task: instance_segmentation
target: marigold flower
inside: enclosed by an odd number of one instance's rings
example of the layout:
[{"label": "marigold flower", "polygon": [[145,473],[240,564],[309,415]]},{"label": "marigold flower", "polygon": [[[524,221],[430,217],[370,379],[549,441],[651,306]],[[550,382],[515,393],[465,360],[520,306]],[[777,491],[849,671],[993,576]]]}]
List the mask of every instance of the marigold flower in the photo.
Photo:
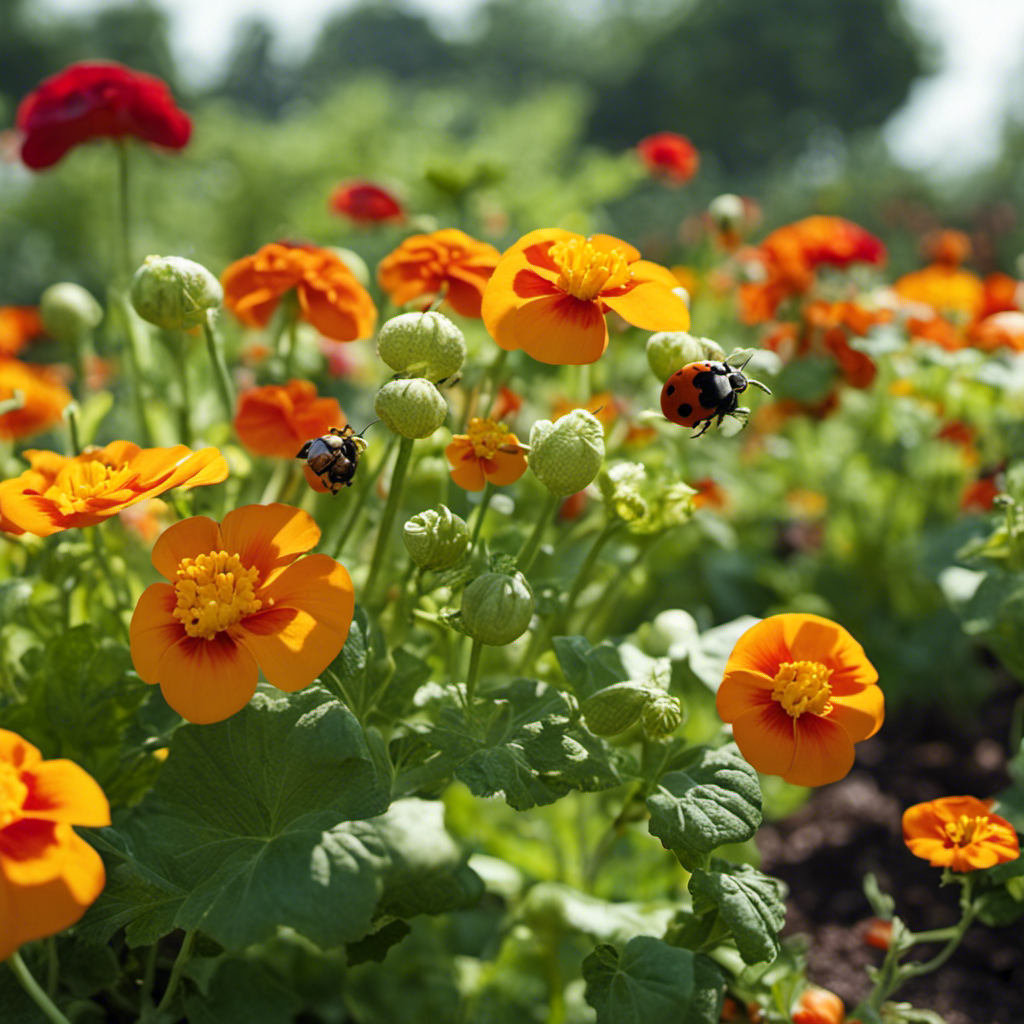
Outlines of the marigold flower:
[{"label": "marigold flower", "polygon": [[332,250],[313,246],[269,242],[255,253],[231,264],[222,274],[221,281],[224,288],[224,305],[249,327],[265,327],[285,294],[294,289],[302,317],[323,335],[338,341],[350,341],[371,336],[376,325],[377,311],[371,297],[339,255]]},{"label": "marigold flower", "polygon": [[491,419],[475,417],[469,421],[467,434],[455,436],[444,451],[451,467],[452,478],[456,485],[468,491],[481,491],[489,481],[496,486],[506,486],[518,480],[527,469],[527,458],[516,435],[508,431],[504,424]]},{"label": "marigold flower", "polygon": [[66,759],[43,760],[40,751],[12,731],[0,729],[0,962],[27,942],[55,934],[76,923],[105,887],[105,873],[102,860],[93,848],[74,832],[72,826],[101,827],[111,823],[108,801],[99,785],[81,767]]},{"label": "marigold flower", "polygon": [[27,363],[14,359],[0,359],[0,403],[12,398],[20,392],[23,404],[19,408],[0,414],[0,439],[22,438],[45,431],[61,421],[63,411],[72,400],[71,394],[61,382],[57,373],[50,367]]},{"label": "marigold flower", "polygon": [[665,131],[645,137],[637,144],[636,149],[638,155],[650,174],[671,183],[679,185],[686,183],[696,175],[700,163],[699,153],[687,137],[670,131]]},{"label": "marigold flower", "polygon": [[293,459],[306,441],[328,433],[331,427],[342,427],[347,421],[339,402],[333,397],[319,396],[315,385],[307,381],[292,378],[286,385],[253,386],[240,394],[234,427],[242,444],[256,455]]},{"label": "marigold flower", "polygon": [[21,160],[34,171],[50,167],[77,145],[99,138],[121,139],[128,136],[168,149],[181,149],[188,143],[191,132],[191,121],[177,106],[167,85],[160,79],[113,62],[86,62],[73,64],[43,82],[20,103],[16,117],[16,126],[25,136],[21,149]]},{"label": "marigold flower", "polygon": [[815,986],[810,986],[801,993],[791,1017],[792,1024],[842,1024],[845,1020],[845,1008],[842,1000],[831,991]]},{"label": "marigold flower", "polygon": [[330,209],[337,214],[344,216],[356,223],[365,225],[404,220],[404,210],[400,202],[391,192],[371,182],[359,179],[346,182],[339,186],[332,192],[329,202]]},{"label": "marigold flower", "polygon": [[35,307],[23,306],[0,306],[0,357],[17,355],[29,341],[43,333],[43,328],[38,311]]},{"label": "marigold flower", "polygon": [[972,272],[953,266],[935,264],[899,277],[893,284],[893,289],[903,300],[928,306],[939,315],[970,321],[975,320],[982,310],[985,299],[984,285],[979,277]]},{"label": "marigold flower", "polygon": [[442,295],[459,315],[472,318],[480,318],[482,296],[501,255],[494,246],[477,240],[458,229],[448,228],[428,234],[417,234],[406,239],[379,263],[377,274],[379,285],[397,307],[419,299],[431,301]]},{"label": "marigold flower", "polygon": [[662,266],[641,259],[638,249],[609,235],[583,236],[559,229],[541,229],[528,233],[504,253],[484,294],[482,313],[485,326],[498,345],[507,350],[522,349],[540,362],[557,365],[580,365],[596,362],[608,344],[608,330],[604,315],[612,310],[633,326],[654,331],[686,331],[691,320],[685,304],[672,290],[679,285],[672,273]]},{"label": "marigold flower", "polygon": [[1020,310],[1020,298],[1024,298],[1021,292],[1021,283],[1015,278],[1001,272],[995,272],[985,276],[983,280],[984,296],[983,307],[978,319],[983,319],[996,313]]},{"label": "marigold flower", "polygon": [[145,682],[159,685],[167,702],[187,720],[201,725],[224,720],[243,708],[255,692],[260,670],[269,684],[290,693],[308,686],[338,655],[346,639],[354,612],[353,588],[346,568],[325,554],[303,555],[318,543],[321,532],[309,514],[284,504],[248,505],[230,512],[220,524],[199,515],[174,524],[159,537],[152,551],[153,564],[168,582],[152,584],[140,597],[130,625],[130,650],[135,669]]},{"label": "marigold flower", "polygon": [[816,614],[783,614],[764,619],[741,636],[730,655],[716,702],[720,717],[733,726],[733,734],[743,756],[760,772],[781,776],[785,781],[804,786],[819,786],[844,778],[854,763],[854,745],[877,732],[884,718],[884,698],[877,684],[877,674],[861,647],[844,628]]},{"label": "marigold flower", "polygon": [[1012,824],[989,810],[993,802],[980,800],[972,796],[943,797],[914,805],[905,811],[902,819],[904,840],[912,854],[928,861],[932,866],[948,868],[957,873],[987,868],[1018,858],[1020,854],[1019,840]]},{"label": "marigold flower", "polygon": [[222,482],[228,475],[228,464],[216,448],[210,447],[195,452],[183,445],[166,448],[143,449],[131,442],[115,441],[102,448],[90,447],[74,458],[43,450],[25,450],[31,468],[19,476],[0,483],[0,528],[7,532],[48,536],[69,528],[95,525],[133,505],[177,487],[185,489]]}]

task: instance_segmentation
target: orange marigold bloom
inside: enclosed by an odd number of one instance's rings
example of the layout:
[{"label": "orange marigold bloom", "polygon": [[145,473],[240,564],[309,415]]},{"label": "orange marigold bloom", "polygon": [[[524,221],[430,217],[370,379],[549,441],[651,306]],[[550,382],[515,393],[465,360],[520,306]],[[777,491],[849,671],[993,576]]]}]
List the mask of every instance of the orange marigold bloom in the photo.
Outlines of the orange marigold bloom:
[{"label": "orange marigold bloom", "polygon": [[508,431],[504,424],[491,419],[475,417],[469,421],[467,434],[455,436],[444,451],[451,467],[452,478],[456,485],[468,491],[481,491],[489,481],[496,486],[503,486],[516,482],[527,470],[526,454],[515,434]]},{"label": "orange marigold bloom", "polygon": [[672,272],[661,266],[641,259],[638,249],[609,235],[583,236],[559,229],[539,229],[524,236],[503,255],[485,292],[482,311],[484,324],[499,346],[507,350],[522,349],[540,362],[557,365],[579,365],[593,363],[603,354],[609,340],[605,314],[612,310],[633,326],[653,331],[689,329],[689,309],[673,291],[678,284]]},{"label": "orange marigold bloom", "polygon": [[722,720],[732,725],[735,740],[746,760],[760,772],[781,776],[785,781],[804,786],[819,786],[844,778],[854,763],[854,745],[877,732],[884,718],[884,698],[877,684],[877,674],[861,647],[842,626],[812,614],[783,614],[764,619],[741,636],[730,655],[716,702]]},{"label": "orange marigold bloom", "polygon": [[993,867],[997,864],[1017,859],[1020,854],[1019,840],[1012,824],[990,811],[991,801],[986,802],[971,796],[943,797],[914,805],[905,811],[902,819],[904,840],[913,855],[929,861],[932,866],[948,868],[958,873]]},{"label": "orange marigold bloom", "polygon": [[265,327],[287,292],[295,291],[302,318],[327,337],[340,341],[350,341],[371,336],[376,326],[377,310],[370,296],[338,254],[332,250],[309,245],[269,243],[255,253],[231,264],[223,273],[224,303],[244,324],[253,327]]},{"label": "orange marigold bloom", "polygon": [[673,184],[680,185],[686,183],[696,175],[700,160],[699,153],[687,137],[674,132],[664,131],[644,138],[636,145],[636,151],[644,165],[651,174]]},{"label": "orange marigold bloom", "polygon": [[14,356],[33,338],[44,332],[38,311],[35,307],[19,306],[0,307],[0,356]]},{"label": "orange marigold bloom", "polygon": [[66,759],[43,760],[40,751],[12,731],[0,729],[0,962],[26,942],[56,934],[78,921],[106,884],[103,863],[96,851],[73,831],[72,826],[101,827],[111,823],[108,801],[98,783],[79,766]]},{"label": "orange marigold bloom", "polygon": [[972,253],[972,245],[969,236],[964,232],[953,229],[939,229],[928,233],[921,239],[921,252],[928,262],[953,267],[958,266],[970,258]]},{"label": "orange marigold bloom", "polygon": [[0,483],[0,528],[9,533],[47,536],[74,527],[93,526],[133,505],[177,487],[185,489],[222,482],[229,475],[227,462],[216,448],[210,447],[195,452],[183,445],[166,448],[143,449],[131,442],[115,441],[101,448],[90,447],[74,458],[43,450],[25,450],[31,468],[19,476]]},{"label": "orange marigold bloom", "polygon": [[481,303],[485,288],[500,258],[500,253],[494,246],[477,240],[458,229],[448,228],[428,234],[417,234],[406,239],[379,263],[377,274],[379,285],[395,305],[402,306],[419,299],[430,302],[443,295],[446,301],[460,315],[473,318],[481,317]]},{"label": "orange marigold bloom", "polygon": [[19,408],[0,414],[0,439],[16,439],[43,432],[60,422],[65,408],[72,400],[71,394],[61,382],[57,373],[47,366],[25,363],[15,359],[0,359],[0,402],[5,402],[21,392],[23,405]]},{"label": "orange marigold bloom", "polygon": [[984,286],[980,278],[972,272],[951,266],[935,264],[902,276],[893,285],[894,290],[902,299],[928,306],[938,314],[966,321],[974,321],[982,310],[985,298]]},{"label": "orange marigold bloom", "polygon": [[130,650],[135,669],[145,682],[160,685],[165,700],[188,721],[203,724],[224,720],[242,709],[254,694],[261,670],[268,683],[288,693],[310,685],[340,652],[350,628],[354,609],[353,587],[347,570],[324,553],[302,556],[317,544],[321,533],[311,515],[285,504],[247,505],[230,512],[220,524],[200,515],[175,523],[160,536],[152,551],[153,564],[168,582],[152,584],[140,597],[130,625]]},{"label": "orange marigold bloom", "polygon": [[791,1017],[792,1024],[842,1024],[845,1020],[845,1008],[842,1000],[831,991],[815,986],[810,986],[801,993]]},{"label": "orange marigold bloom", "polygon": [[999,312],[1016,311],[1020,310],[1021,283],[1015,278],[1003,273],[996,272],[986,275],[983,280],[984,300],[980,318],[986,317]]},{"label": "orange marigold bloom", "polygon": [[242,444],[250,451],[258,455],[284,458],[295,458],[302,445],[308,440],[328,433],[331,427],[341,427],[348,421],[337,399],[319,396],[314,383],[294,378],[285,385],[254,386],[240,394],[234,427]]}]

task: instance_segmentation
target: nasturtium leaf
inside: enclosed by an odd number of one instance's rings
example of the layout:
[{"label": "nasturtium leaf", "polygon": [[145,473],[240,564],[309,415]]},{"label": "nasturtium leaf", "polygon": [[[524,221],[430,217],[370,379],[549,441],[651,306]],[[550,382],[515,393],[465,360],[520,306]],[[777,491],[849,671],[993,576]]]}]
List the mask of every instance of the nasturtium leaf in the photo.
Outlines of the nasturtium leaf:
[{"label": "nasturtium leaf", "polygon": [[583,976],[586,983],[586,1000],[597,1012],[597,1024],[716,1024],[719,1018],[723,988],[722,977],[710,962],[688,950],[675,948],[654,937],[639,935],[628,942],[621,954],[613,945],[600,945],[583,961]]},{"label": "nasturtium leaf", "polygon": [[324,684],[346,703],[353,713],[361,719],[374,700],[386,689],[394,666],[387,655],[387,649],[380,630],[371,622],[363,607],[356,607],[345,646],[322,674]]},{"label": "nasturtium leaf", "polygon": [[402,717],[412,705],[414,695],[419,688],[431,678],[431,667],[426,661],[410,651],[400,647],[393,654],[395,666],[394,671],[377,702],[377,707],[381,714],[390,720],[396,720]]},{"label": "nasturtium leaf", "polygon": [[742,757],[733,743],[719,749],[696,748],[690,763],[661,777],[646,800],[650,814],[649,831],[661,840],[663,845],[675,853],[684,867],[691,869],[704,863],[708,854],[723,844],[743,842],[753,836],[761,820],[761,795],[756,773]]},{"label": "nasturtium leaf", "polygon": [[607,640],[594,647],[582,636],[563,636],[554,638],[553,645],[559,664],[567,684],[580,701],[602,688],[629,678],[616,647]]},{"label": "nasturtium leaf", "polygon": [[784,924],[785,916],[781,883],[748,865],[734,865],[714,857],[709,871],[696,870],[690,880],[689,890],[693,899],[695,913],[700,914],[714,907],[729,926],[741,956],[746,964],[772,961],[777,957],[780,946],[778,934]]},{"label": "nasturtium leaf", "polygon": [[290,1024],[303,1006],[303,1001],[277,977],[265,962],[231,957],[221,958],[215,972],[202,991],[186,990],[183,999],[185,1014],[190,1024],[224,1024],[258,1021],[262,1024]]}]

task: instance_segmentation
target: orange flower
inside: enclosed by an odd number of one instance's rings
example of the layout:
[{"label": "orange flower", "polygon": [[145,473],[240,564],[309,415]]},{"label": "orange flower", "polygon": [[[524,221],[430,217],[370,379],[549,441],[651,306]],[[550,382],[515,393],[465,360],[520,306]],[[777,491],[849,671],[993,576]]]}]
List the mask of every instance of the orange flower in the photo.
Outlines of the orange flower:
[{"label": "orange flower", "polygon": [[31,468],[17,477],[0,483],[0,528],[8,532],[48,536],[69,528],[95,525],[133,505],[177,487],[185,489],[222,482],[228,475],[228,464],[216,448],[210,447],[194,452],[185,446],[143,449],[131,442],[115,441],[102,448],[90,447],[74,458],[42,450],[25,450]]},{"label": "orange flower", "polygon": [[693,497],[694,508],[706,507],[721,510],[727,509],[729,502],[728,494],[722,486],[712,478],[708,477],[693,481],[692,486],[697,492]]},{"label": "orange flower", "polygon": [[863,935],[864,944],[883,950],[887,950],[891,947],[893,926],[892,921],[878,918],[871,918]]},{"label": "orange flower", "polygon": [[295,290],[302,317],[325,336],[340,341],[350,341],[371,336],[376,325],[377,311],[370,296],[338,254],[332,250],[308,245],[269,243],[253,254],[231,264],[223,273],[224,303],[244,324],[253,327],[266,327],[284,294]]},{"label": "orange flower", "polygon": [[111,825],[109,803],[98,783],[81,768],[67,759],[43,760],[39,750],[11,731],[0,729],[0,962],[26,942],[56,934],[78,921],[105,886],[105,872],[101,859],[94,849],[73,831],[72,825],[98,827]]},{"label": "orange flower", "polygon": [[937,314],[972,322],[981,313],[985,299],[984,285],[977,275],[954,266],[934,264],[903,276],[894,281],[893,289],[903,299],[931,307]]},{"label": "orange flower", "polygon": [[845,1017],[845,1008],[841,999],[831,991],[815,986],[810,986],[801,993],[791,1017],[792,1024],[843,1024]]},{"label": "orange flower", "polygon": [[603,354],[609,339],[604,315],[611,309],[628,323],[647,330],[688,330],[690,323],[689,310],[672,290],[679,284],[668,269],[641,259],[639,251],[627,243],[607,235],[583,236],[559,229],[539,229],[524,236],[503,255],[484,294],[482,313],[485,325],[499,346],[507,350],[522,349],[540,362],[558,365],[581,365],[595,362]]},{"label": "orange flower", "polygon": [[188,721],[203,724],[224,720],[243,708],[254,694],[261,669],[268,683],[288,693],[308,686],[337,656],[345,642],[354,612],[353,588],[346,568],[324,553],[298,558],[318,543],[321,532],[309,514],[284,504],[247,505],[230,512],[220,524],[199,515],[174,524],[159,537],[152,551],[153,564],[168,582],[152,584],[140,597],[130,625],[130,650],[135,669],[145,682],[160,685],[165,700]]},{"label": "orange flower", "polygon": [[43,333],[43,327],[37,310],[33,307],[0,307],[0,356],[14,356],[33,338]]},{"label": "orange flower", "polygon": [[522,396],[503,385],[499,389],[494,401],[490,414],[491,418],[501,421],[517,413],[521,409],[523,402]]},{"label": "orange flower", "polygon": [[997,480],[997,476],[994,474],[981,477],[966,486],[960,500],[960,507],[962,511],[970,513],[985,513],[991,511],[998,496],[1003,492]]},{"label": "orange flower", "polygon": [[0,359],[0,404],[15,397],[16,393],[21,392],[23,404],[20,408],[0,414],[0,439],[20,438],[43,432],[61,421],[64,408],[73,400],[71,394],[60,382],[58,375],[49,367],[25,363],[15,359]]},{"label": "orange flower", "polygon": [[700,160],[698,151],[686,136],[668,131],[664,131],[644,138],[636,145],[636,151],[644,165],[652,176],[658,177],[669,183],[680,185],[690,180],[696,175]]},{"label": "orange flower", "polygon": [[606,428],[614,423],[619,411],[619,403],[611,392],[605,391],[593,395],[585,404],[574,402],[564,398],[557,398],[553,403],[551,416],[553,423],[576,409],[584,409],[594,415]]},{"label": "orange flower", "polygon": [[932,866],[948,868],[958,873],[993,867],[1000,863],[1014,860],[1020,856],[1019,840],[1011,824],[990,811],[991,801],[985,802],[971,796],[943,797],[914,805],[905,811],[903,817],[903,839],[913,855],[929,861]]},{"label": "orange flower", "polygon": [[785,781],[804,786],[818,786],[842,779],[854,762],[854,744],[870,737],[880,728],[884,715],[884,698],[877,684],[877,674],[860,645],[840,625],[812,614],[783,614],[764,619],[741,636],[730,655],[716,702],[720,717],[733,726],[733,734],[743,756],[760,772],[782,776]]},{"label": "orange flower", "polygon": [[980,319],[996,313],[1010,311],[1018,311],[1020,307],[1018,299],[1022,284],[1016,279],[1006,274],[997,272],[986,275],[983,280],[984,296],[983,308],[980,314]]},{"label": "orange flower", "polygon": [[995,313],[981,320],[970,328],[968,336],[974,346],[984,351],[995,351],[1003,347],[1014,352],[1024,352],[1024,313],[1014,310]]},{"label": "orange flower", "polygon": [[293,459],[306,441],[329,432],[330,428],[344,426],[346,419],[338,401],[332,397],[319,397],[314,383],[293,378],[286,386],[270,385],[253,387],[240,394],[234,426],[241,442],[248,450],[258,455]]},{"label": "orange flower", "polygon": [[380,286],[398,307],[421,298],[429,302],[442,295],[455,311],[462,316],[477,318],[481,317],[481,302],[485,287],[500,257],[500,253],[494,246],[474,239],[460,230],[449,228],[426,234],[417,234],[406,239],[379,264],[377,275]]},{"label": "orange flower", "polygon": [[467,435],[454,435],[453,440],[444,450],[451,467],[452,478],[456,485],[468,491],[481,491],[488,481],[496,486],[505,486],[518,480],[527,469],[526,455],[514,433],[508,432],[504,424],[493,420],[474,417],[469,422]]},{"label": "orange flower", "polygon": [[953,229],[939,229],[926,233],[921,241],[921,251],[926,260],[932,263],[955,267],[969,259],[972,253],[972,246],[969,236],[964,232]]}]

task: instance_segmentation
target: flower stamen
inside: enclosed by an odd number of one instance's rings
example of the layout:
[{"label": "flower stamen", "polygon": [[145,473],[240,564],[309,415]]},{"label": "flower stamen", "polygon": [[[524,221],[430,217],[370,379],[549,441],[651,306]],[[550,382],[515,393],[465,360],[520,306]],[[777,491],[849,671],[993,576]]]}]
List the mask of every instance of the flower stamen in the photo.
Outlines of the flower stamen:
[{"label": "flower stamen", "polygon": [[773,682],[772,699],[777,701],[790,717],[797,718],[806,712],[820,716],[826,715],[833,709],[830,700],[832,690],[829,681],[833,670],[819,662],[809,661],[781,663]]},{"label": "flower stamen", "polygon": [[967,846],[974,842],[984,840],[990,831],[988,816],[978,816],[960,815],[956,822],[949,822],[944,825],[944,831],[948,840],[952,845],[962,848]]},{"label": "flower stamen", "polygon": [[22,774],[14,765],[4,761],[0,761],[0,830],[21,819],[24,805],[29,793],[28,787],[22,778]]},{"label": "flower stamen", "polygon": [[259,580],[257,568],[244,566],[239,557],[223,550],[181,559],[177,571],[178,580],[174,585],[178,603],[171,614],[180,622],[189,636],[209,640],[260,609],[263,603],[253,595]]},{"label": "flower stamen", "polygon": [[597,250],[590,241],[572,238],[552,244],[548,253],[560,271],[556,286],[579,300],[591,301],[603,292],[623,287],[629,283],[633,274],[624,255],[616,249],[608,250]]},{"label": "flower stamen", "polygon": [[508,432],[505,424],[489,419],[475,417],[470,420],[467,429],[467,435],[475,456],[480,459],[493,459],[498,450],[505,442]]},{"label": "flower stamen", "polygon": [[74,461],[65,467],[45,493],[46,497],[54,501],[60,514],[66,516],[92,511],[93,500],[113,493],[127,486],[136,474],[125,465],[113,467],[98,460]]}]

